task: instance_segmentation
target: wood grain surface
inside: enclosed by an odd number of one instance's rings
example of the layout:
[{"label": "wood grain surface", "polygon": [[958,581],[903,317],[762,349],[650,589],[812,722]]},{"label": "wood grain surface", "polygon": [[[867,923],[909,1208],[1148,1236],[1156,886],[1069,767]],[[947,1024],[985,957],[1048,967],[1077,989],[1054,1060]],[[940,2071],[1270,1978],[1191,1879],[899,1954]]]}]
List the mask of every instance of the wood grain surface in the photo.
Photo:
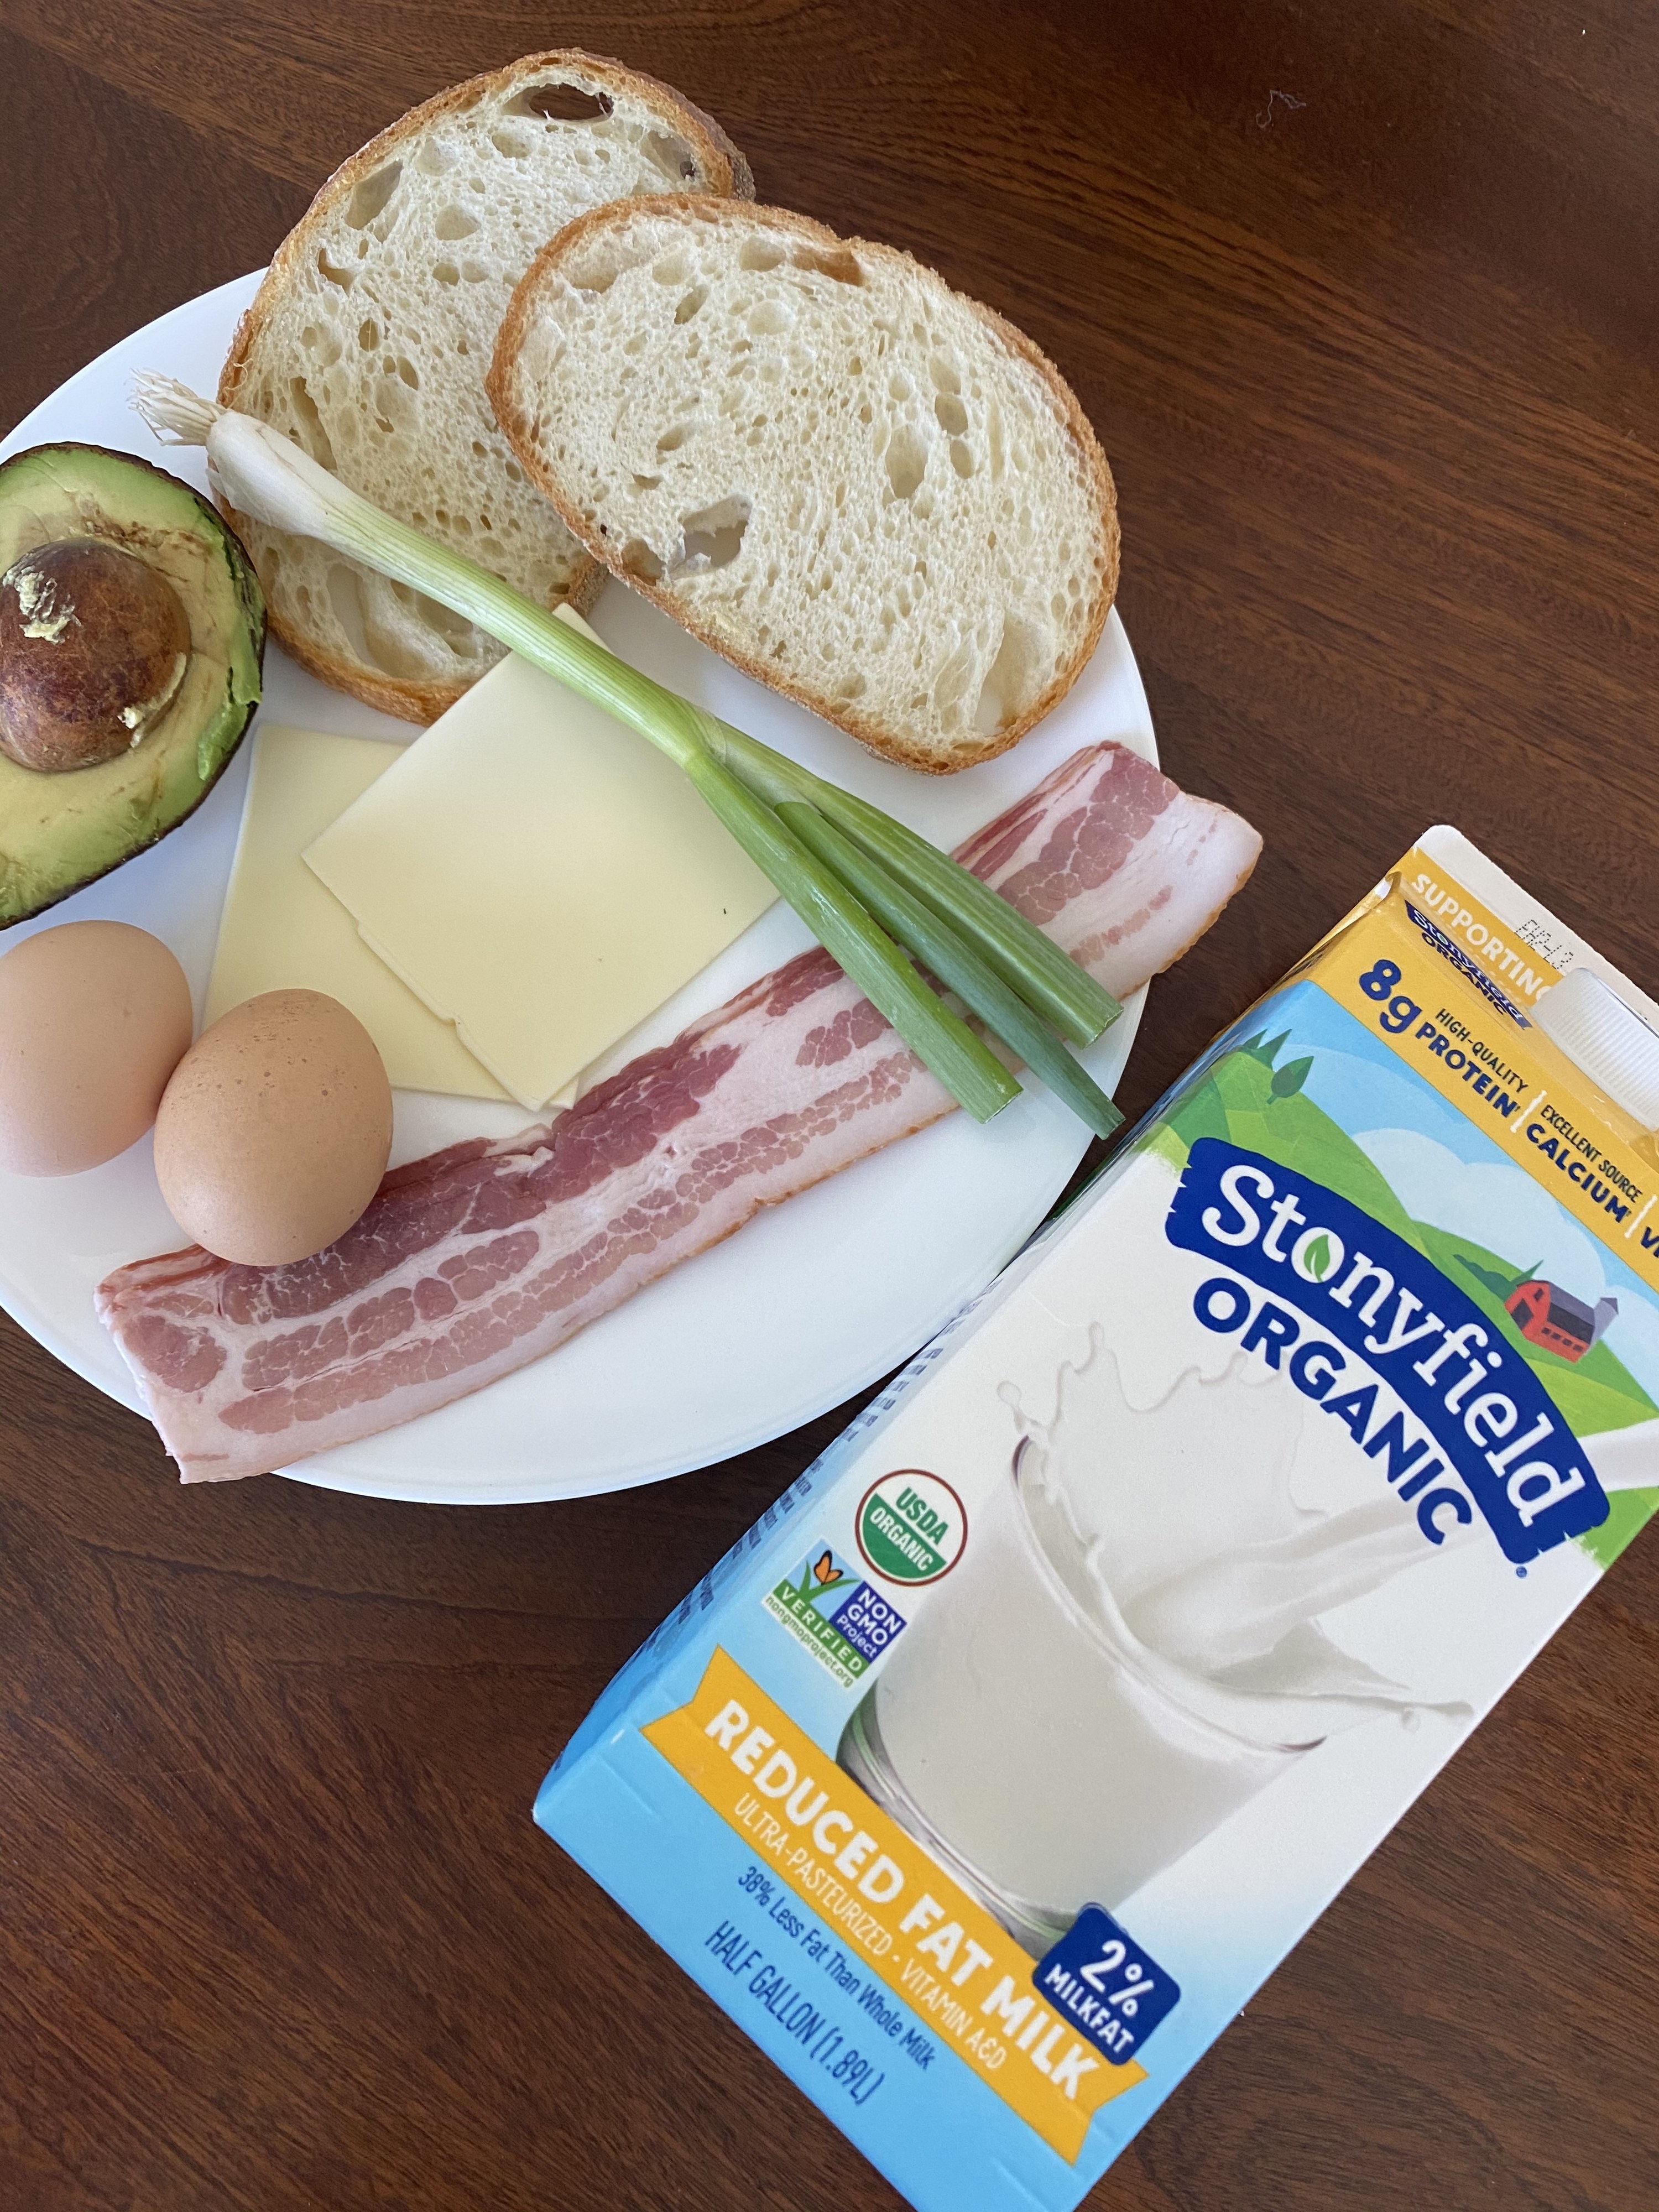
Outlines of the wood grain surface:
[{"label": "wood grain surface", "polygon": [[[1659,17],[1636,0],[1372,0],[1353,8],[1279,0],[636,0],[558,13],[507,0],[295,0],[269,12],[208,0],[0,0],[0,428],[138,322],[264,260],[327,170],[377,127],[448,82],[556,41],[615,54],[674,82],[720,118],[752,159],[762,196],[912,249],[1027,327],[1074,382],[1117,471],[1126,548],[1121,600],[1173,775],[1249,814],[1267,839],[1253,886],[1153,999],[1122,1097],[1136,1113],[1431,821],[1453,819],[1650,988],[1659,988],[1654,688],[1659,672]],[[721,1468],[611,1501],[475,1512],[380,1504],[266,1480],[181,1492],[153,1436],[0,1319],[0,2205],[7,2212],[874,2212],[899,2200],[756,2051],[529,1822],[538,1778],[617,1665],[853,1410]],[[1096,2191],[1104,2212],[1652,2212],[1659,2203],[1659,1539],[1650,1534],[1617,1567]]]}]

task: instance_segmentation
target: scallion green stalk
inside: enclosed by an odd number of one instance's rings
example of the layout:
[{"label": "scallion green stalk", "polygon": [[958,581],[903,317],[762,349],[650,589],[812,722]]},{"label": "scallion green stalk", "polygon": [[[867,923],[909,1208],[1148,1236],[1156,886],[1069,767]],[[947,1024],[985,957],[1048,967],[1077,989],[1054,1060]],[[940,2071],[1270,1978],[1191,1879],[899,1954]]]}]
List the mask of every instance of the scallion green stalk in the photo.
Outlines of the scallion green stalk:
[{"label": "scallion green stalk", "polygon": [[817,810],[799,800],[783,800],[775,811],[803,842],[829,865],[900,944],[924,964],[1000,1037],[1100,1137],[1108,1138],[1121,1125],[1122,1114],[1035,1012],[974,950],[953,933],[925,902],[915,896]]},{"label": "scallion green stalk", "polygon": [[894,818],[855,795],[826,781],[750,737],[722,724],[720,730],[729,765],[775,804],[787,796],[810,803],[865,850],[902,878],[955,928],[969,937],[1011,988],[1079,1045],[1092,1043],[1122,1011],[1117,1000],[999,893],[954,859]]},{"label": "scallion green stalk", "polygon": [[[851,976],[858,958],[860,984],[872,1002],[965,1108],[983,1122],[1020,1095],[1018,1081],[967,1024],[930,990],[878,922],[890,917],[856,896],[859,886],[852,885],[780,810],[771,810],[720,763],[707,756],[687,770],[711,808],[775,883],[793,882],[790,901],[826,949]],[[933,1006],[918,1010],[912,1003],[918,988]],[[902,1020],[916,1024],[916,1037],[906,1035]]]}]

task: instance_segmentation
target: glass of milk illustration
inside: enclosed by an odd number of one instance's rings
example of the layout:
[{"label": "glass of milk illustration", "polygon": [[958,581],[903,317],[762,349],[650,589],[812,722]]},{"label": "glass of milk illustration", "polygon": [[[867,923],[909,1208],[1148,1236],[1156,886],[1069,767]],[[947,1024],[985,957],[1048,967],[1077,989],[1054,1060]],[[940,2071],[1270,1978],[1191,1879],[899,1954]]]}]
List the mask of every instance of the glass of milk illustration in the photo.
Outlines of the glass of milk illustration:
[{"label": "glass of milk illustration", "polygon": [[1378,1586],[1425,1553],[1413,1521],[1391,1496],[1333,1513],[1306,1510],[1292,1499],[1289,1475],[1304,1430],[1304,1402],[1277,1377],[1250,1379],[1239,1361],[1213,1382],[1189,1370],[1157,1407],[1137,1412],[1125,1398],[1116,1362],[1096,1328],[1088,1360],[1060,1371],[1054,1420],[1033,1421],[1005,1385],[1022,1433],[1006,1474],[979,1509],[963,1559],[902,1636],[842,1734],[840,1763],[1029,1948],[1040,1954],[1090,1901],[1114,1907],[1339,1729],[1417,1701],[1332,1644],[1314,1617]]}]

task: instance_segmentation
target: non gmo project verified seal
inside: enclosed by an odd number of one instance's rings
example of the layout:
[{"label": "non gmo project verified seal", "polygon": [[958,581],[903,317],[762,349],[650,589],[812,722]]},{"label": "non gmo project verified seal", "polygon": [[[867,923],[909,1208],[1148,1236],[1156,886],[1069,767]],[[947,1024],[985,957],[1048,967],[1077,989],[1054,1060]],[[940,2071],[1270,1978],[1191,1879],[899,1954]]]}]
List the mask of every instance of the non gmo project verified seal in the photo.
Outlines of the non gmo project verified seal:
[{"label": "non gmo project verified seal", "polygon": [[1034,1970],[1033,1983],[1054,2014],[1090,2039],[1112,2063],[1121,2064],[1138,2051],[1180,2000],[1179,1986],[1101,1905],[1087,1905],[1066,1935],[1045,1955]]},{"label": "non gmo project verified seal", "polygon": [[852,1687],[905,1626],[905,1620],[888,1601],[828,1546],[821,1546],[803,1561],[795,1577],[781,1581],[762,1601],[768,1611],[813,1653],[845,1687]]}]

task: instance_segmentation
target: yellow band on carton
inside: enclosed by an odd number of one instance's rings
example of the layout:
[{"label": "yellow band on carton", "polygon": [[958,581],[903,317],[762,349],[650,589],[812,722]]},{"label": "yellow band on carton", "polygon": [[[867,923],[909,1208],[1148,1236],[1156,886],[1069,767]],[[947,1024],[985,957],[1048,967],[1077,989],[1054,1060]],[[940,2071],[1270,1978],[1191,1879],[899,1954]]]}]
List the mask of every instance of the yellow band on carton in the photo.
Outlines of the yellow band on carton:
[{"label": "yellow band on carton", "polygon": [[848,1948],[1054,2149],[1075,2162],[1094,2111],[1147,2076],[1134,2060],[1114,2066],[1044,2003],[1033,1982],[1031,1957],[787,1717],[722,1649],[716,1648],[693,1699],[642,1729],[646,1739],[777,1875],[836,1930]]},{"label": "yellow band on carton", "polygon": [[1659,1286],[1659,1214],[1654,1207],[1659,1179],[1649,1146],[1618,1109],[1602,1098],[1539,1026],[1522,1026],[1441,951],[1409,914],[1407,891],[1373,907],[1328,941],[1302,971],[1389,1047],[1407,1067],[1465,1115],[1595,1237],[1642,1277]]}]

